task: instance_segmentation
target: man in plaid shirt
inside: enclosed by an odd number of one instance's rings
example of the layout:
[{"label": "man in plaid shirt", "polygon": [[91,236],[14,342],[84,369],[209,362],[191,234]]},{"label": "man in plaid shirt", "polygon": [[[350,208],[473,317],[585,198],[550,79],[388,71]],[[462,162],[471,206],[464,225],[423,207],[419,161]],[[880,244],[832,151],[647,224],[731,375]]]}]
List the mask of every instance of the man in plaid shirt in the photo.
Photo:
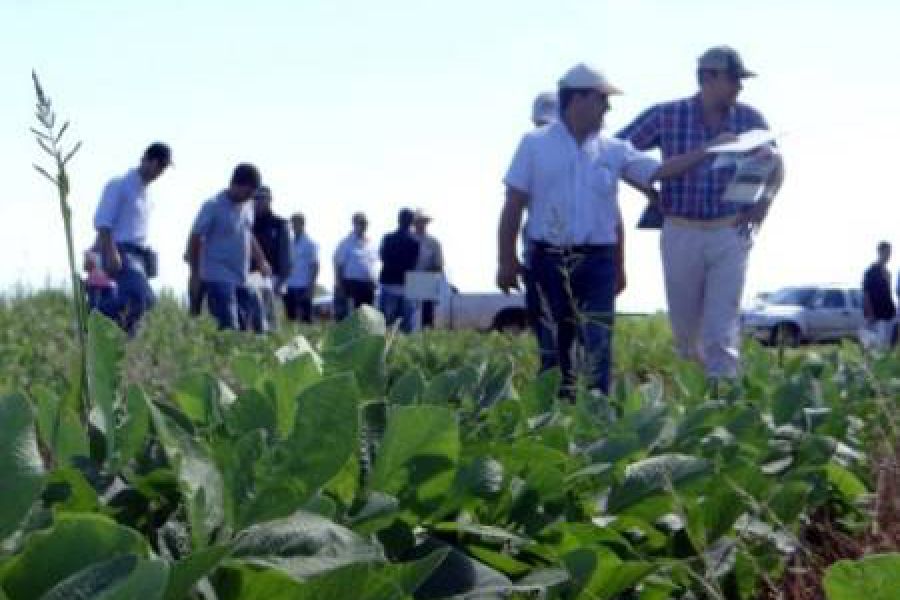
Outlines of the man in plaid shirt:
[{"label": "man in plaid shirt", "polygon": [[[774,148],[766,146],[756,151],[773,160],[774,167],[760,201],[754,204],[741,204],[723,201],[725,190],[735,173],[734,167],[713,169],[713,157],[681,176],[660,181],[660,208],[665,218],[661,238],[661,248],[669,315],[677,349],[683,357],[700,361],[711,379],[736,378],[739,367],[739,310],[752,236],[762,223],[783,179],[783,165]],[[740,134],[753,129],[768,129],[767,123],[758,111],[737,101],[744,79],[756,75],[745,68],[739,54],[729,46],[718,46],[707,50],[698,60],[697,77],[700,91],[692,97],[656,105],[648,109],[617,135],[639,150],[659,148],[664,159],[695,150],[724,133]]]}]

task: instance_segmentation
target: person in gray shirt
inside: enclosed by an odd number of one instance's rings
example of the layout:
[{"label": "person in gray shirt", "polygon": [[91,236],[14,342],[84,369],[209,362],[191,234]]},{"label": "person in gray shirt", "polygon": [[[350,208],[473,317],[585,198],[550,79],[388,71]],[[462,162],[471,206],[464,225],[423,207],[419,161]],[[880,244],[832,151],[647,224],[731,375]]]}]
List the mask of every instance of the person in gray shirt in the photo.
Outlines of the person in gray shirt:
[{"label": "person in gray shirt", "polygon": [[193,224],[189,245],[190,285],[192,289],[202,287],[206,294],[209,310],[221,329],[245,328],[250,319],[240,317],[251,314],[259,308],[252,304],[259,300],[246,288],[252,258],[263,276],[271,276],[271,269],[253,234],[253,205],[250,201],[260,185],[261,178],[256,166],[244,163],[235,167],[229,187],[216,195],[202,206]]}]

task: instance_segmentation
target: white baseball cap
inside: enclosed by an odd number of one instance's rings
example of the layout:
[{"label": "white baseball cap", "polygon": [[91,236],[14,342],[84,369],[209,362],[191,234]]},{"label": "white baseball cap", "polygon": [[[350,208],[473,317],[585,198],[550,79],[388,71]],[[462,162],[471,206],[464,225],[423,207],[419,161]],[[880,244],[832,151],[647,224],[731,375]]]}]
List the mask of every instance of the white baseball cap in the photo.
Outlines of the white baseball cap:
[{"label": "white baseball cap", "polygon": [[571,88],[580,89],[596,89],[601,92],[608,95],[615,95],[622,94],[622,91],[611,84],[602,71],[583,63],[579,63],[567,71],[559,81],[559,89]]},{"label": "white baseball cap", "polygon": [[532,109],[532,122],[538,125],[543,125],[558,120],[559,116],[558,98],[556,93],[552,92],[542,92],[535,98]]}]

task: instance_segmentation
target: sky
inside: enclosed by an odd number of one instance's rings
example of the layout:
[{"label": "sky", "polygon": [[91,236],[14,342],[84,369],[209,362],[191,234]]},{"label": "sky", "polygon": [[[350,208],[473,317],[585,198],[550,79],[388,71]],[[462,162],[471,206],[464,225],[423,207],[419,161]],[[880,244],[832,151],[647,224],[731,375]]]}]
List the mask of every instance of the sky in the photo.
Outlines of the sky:
[{"label": "sky", "polygon": [[[200,205],[224,187],[236,162],[255,162],[275,194],[274,209],[284,216],[301,210],[323,253],[323,283],[331,285],[330,256],[357,209],[367,212],[376,239],[393,227],[399,207],[420,205],[435,217],[430,230],[443,242],[449,279],[463,291],[492,290],[496,264],[496,228],[503,197],[502,179],[518,140],[529,127],[530,105],[537,92],[551,90],[566,69],[581,61],[600,67],[625,94],[614,98],[604,129],[611,135],[651,104],[694,94],[696,58],[708,47],[726,43],[738,49],[758,78],[746,81],[741,100],[759,108],[780,137],[787,173],[785,184],[752,251],[745,295],[797,283],[858,282],[881,239],[900,243],[895,140],[900,139],[900,86],[895,64],[900,4],[886,0],[711,2],[697,0],[543,1],[304,1],[158,0],[151,2],[95,0],[0,0],[0,21],[6,25],[0,41],[0,157],[4,178],[0,232],[0,292],[62,284],[67,272],[62,224],[54,191],[30,166],[45,160],[29,132],[35,106],[30,71],[36,69],[61,118],[72,120],[68,139],[85,143],[71,164],[73,225],[79,250],[93,242],[92,216],[105,181],[135,165],[147,143],[162,139],[172,146],[176,165],[149,188],[155,207],[150,227],[151,242],[160,253],[160,285],[182,291],[188,274],[181,257],[191,224]],[[628,288],[619,301],[620,311],[654,311],[665,306],[657,233],[634,230],[644,200],[623,187],[619,195],[627,231]]]}]

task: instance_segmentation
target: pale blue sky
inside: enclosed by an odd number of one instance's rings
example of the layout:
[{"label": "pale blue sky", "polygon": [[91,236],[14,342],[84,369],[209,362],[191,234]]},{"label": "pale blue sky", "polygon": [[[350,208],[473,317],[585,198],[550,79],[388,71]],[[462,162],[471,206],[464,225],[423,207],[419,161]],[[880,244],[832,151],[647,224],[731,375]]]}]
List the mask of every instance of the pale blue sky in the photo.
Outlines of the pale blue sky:
[{"label": "pale blue sky", "polygon": [[[708,46],[724,43],[737,47],[759,78],[747,82],[742,99],[759,108],[782,138],[789,178],[752,255],[747,294],[793,282],[856,281],[882,238],[899,242],[894,140],[899,139],[896,26],[900,10],[888,0],[718,2],[649,0],[564,2],[506,1],[404,2],[218,1],[0,0],[0,21],[6,25],[0,43],[0,164],[4,165],[5,185],[0,233],[0,290],[19,282],[37,286],[64,277],[64,245],[55,197],[29,166],[41,157],[28,132],[34,106],[29,71],[36,67],[61,114],[73,121],[72,133],[86,145],[72,165],[75,226],[80,248],[92,241],[91,219],[103,182],[133,165],[148,142],[161,138],[172,145],[177,166],[150,188],[157,202],[150,233],[161,254],[161,284],[180,287],[187,273],[180,258],[190,224],[199,205],[224,185],[236,161],[255,161],[275,192],[275,208],[284,215],[301,209],[327,257],[346,230],[353,210],[368,212],[376,238],[392,226],[400,205],[422,206],[434,214],[433,232],[443,240],[451,278],[462,290],[491,290],[495,265],[495,230],[502,198],[501,179],[519,137],[527,128],[531,100],[578,60],[599,65],[626,94],[614,100],[606,129],[613,132],[651,103],[693,94],[695,59]],[[624,310],[653,310],[664,305],[656,235],[632,229],[643,201],[624,190],[620,198],[628,227],[629,288],[619,305]]]}]

